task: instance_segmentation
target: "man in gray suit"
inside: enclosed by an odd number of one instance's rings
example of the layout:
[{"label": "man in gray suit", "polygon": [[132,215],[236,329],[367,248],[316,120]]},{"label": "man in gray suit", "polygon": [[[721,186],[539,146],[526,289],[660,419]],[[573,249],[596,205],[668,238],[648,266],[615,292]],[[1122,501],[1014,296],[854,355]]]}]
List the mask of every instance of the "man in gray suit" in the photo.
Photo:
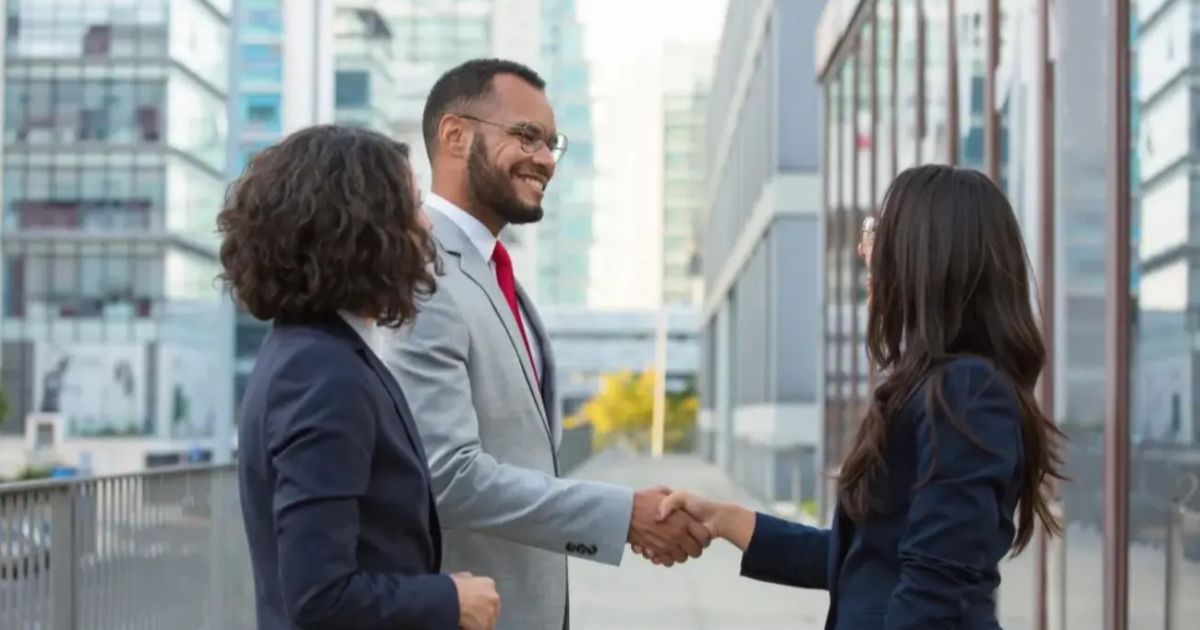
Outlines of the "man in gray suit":
[{"label": "man in gray suit", "polygon": [[444,567],[449,572],[466,571],[494,577],[502,603],[498,627],[507,630],[560,630],[568,626],[567,554],[618,566],[627,543],[647,547],[677,563],[698,556],[711,539],[708,530],[681,511],[662,524],[654,518],[665,489],[633,490],[615,485],[559,478],[557,455],[562,426],[556,413],[553,353],[536,311],[515,280],[510,256],[498,236],[507,224],[536,222],[542,217],[541,198],[567,142],[557,129],[541,77],[521,64],[494,59],[470,61],[447,72],[432,88],[424,110],[423,131],[433,170],[432,192],[425,200],[442,269],[436,292],[423,302],[414,323],[396,332],[384,358],[407,394],[427,452],[444,535]]}]

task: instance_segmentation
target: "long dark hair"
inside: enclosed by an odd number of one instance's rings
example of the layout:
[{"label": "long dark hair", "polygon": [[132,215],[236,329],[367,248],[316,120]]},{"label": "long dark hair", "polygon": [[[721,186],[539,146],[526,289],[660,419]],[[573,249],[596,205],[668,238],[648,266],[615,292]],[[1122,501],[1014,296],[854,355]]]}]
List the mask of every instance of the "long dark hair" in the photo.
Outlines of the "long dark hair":
[{"label": "long dark hair", "polygon": [[1028,261],[1018,224],[1007,198],[989,178],[975,171],[930,164],[903,171],[890,186],[880,212],[870,264],[867,351],[882,376],[838,479],[842,507],[857,523],[866,519],[873,505],[871,487],[884,464],[889,422],[924,384],[926,405],[937,404],[954,426],[974,440],[965,420],[949,410],[942,384],[945,368],[955,358],[974,355],[991,361],[1002,378],[1009,380],[1018,402],[1026,467],[1020,492],[1014,554],[1022,551],[1031,539],[1036,518],[1053,534],[1061,533],[1061,525],[1050,509],[1049,479],[1063,479],[1060,448],[1064,435],[1037,405],[1033,391],[1047,357],[1031,304]]}]

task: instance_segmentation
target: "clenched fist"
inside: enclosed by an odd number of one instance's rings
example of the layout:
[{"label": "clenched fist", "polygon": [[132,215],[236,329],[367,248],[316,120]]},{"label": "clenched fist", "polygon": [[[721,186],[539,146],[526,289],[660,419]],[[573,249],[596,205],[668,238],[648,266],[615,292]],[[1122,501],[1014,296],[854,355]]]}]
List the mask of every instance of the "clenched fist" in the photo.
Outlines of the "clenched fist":
[{"label": "clenched fist", "polygon": [[457,589],[460,613],[459,627],[465,630],[491,630],[497,621],[500,608],[500,598],[496,590],[494,580],[486,577],[476,577],[468,572],[451,575]]}]

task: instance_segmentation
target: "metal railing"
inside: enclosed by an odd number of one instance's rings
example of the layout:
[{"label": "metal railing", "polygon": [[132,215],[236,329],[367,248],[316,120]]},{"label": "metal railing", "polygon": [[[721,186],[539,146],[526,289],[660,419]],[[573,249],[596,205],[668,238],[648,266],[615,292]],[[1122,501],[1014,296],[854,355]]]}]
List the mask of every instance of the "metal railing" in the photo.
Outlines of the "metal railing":
[{"label": "metal railing", "polygon": [[208,465],[155,470],[125,475],[0,485],[0,628],[7,630],[111,630],[172,629],[222,630],[254,627],[253,580],[241,518],[235,466]]}]

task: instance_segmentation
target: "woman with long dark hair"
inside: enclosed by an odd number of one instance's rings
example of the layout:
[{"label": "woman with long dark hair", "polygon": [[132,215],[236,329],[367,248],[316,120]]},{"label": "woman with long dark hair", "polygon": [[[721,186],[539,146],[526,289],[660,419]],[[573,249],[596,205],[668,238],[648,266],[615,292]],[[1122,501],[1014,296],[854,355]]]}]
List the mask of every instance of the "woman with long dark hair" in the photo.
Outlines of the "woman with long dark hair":
[{"label": "woman with long dark hair", "polygon": [[1050,509],[1049,480],[1061,479],[1060,430],[1040,410],[1032,394],[1046,357],[1031,303],[1028,261],[1017,221],[1005,196],[986,176],[974,171],[930,164],[900,173],[887,192],[874,234],[859,247],[869,267],[867,350],[881,377],[839,475],[837,505],[832,529],[813,528],[677,491],[663,502],[660,516],[681,508],[744,551],[741,574],[764,581],[831,592],[826,628],[847,630],[959,628],[998,629],[994,595],[1000,580],[998,564],[1007,553],[1019,554],[1030,542],[1038,521],[1054,535],[1061,527]]}]

